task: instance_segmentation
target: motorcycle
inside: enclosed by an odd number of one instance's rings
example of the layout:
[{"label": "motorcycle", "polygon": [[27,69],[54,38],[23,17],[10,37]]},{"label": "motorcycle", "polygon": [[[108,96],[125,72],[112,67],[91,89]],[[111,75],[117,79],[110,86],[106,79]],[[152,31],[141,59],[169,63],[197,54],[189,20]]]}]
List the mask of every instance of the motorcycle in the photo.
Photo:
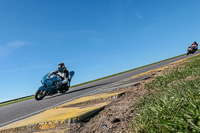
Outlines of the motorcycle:
[{"label": "motorcycle", "polygon": [[36,91],[35,95],[35,99],[38,100],[42,100],[45,96],[57,94],[58,92],[63,93],[64,93],[68,90],[70,86],[70,82],[71,80],[75,73],[74,71],[70,71],[69,74],[70,81],[68,79],[67,85],[66,87],[62,87],[62,85],[57,85],[58,82],[62,81],[62,77],[61,76],[57,74],[53,74],[49,77],[48,78],[49,73],[43,76],[42,81],[41,79],[42,86]]},{"label": "motorcycle", "polygon": [[195,53],[198,49],[199,48],[193,47],[190,46],[189,48],[188,46],[187,55]]}]

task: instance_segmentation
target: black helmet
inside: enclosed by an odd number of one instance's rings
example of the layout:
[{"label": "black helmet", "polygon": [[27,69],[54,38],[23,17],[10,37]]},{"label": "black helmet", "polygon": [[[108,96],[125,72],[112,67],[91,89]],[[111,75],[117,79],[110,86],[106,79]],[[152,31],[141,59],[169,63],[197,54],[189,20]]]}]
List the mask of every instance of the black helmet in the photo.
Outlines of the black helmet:
[{"label": "black helmet", "polygon": [[59,65],[58,63],[58,71],[61,72],[65,71],[66,67],[65,69],[65,64],[64,63],[60,63]]},{"label": "black helmet", "polygon": [[197,44],[196,40],[195,42],[194,40],[194,44]]}]

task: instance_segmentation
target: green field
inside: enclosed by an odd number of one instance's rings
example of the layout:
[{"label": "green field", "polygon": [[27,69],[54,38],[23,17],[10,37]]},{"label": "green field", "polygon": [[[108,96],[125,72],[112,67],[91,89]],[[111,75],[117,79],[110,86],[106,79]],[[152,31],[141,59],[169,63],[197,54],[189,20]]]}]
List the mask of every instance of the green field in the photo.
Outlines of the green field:
[{"label": "green field", "polygon": [[154,90],[154,93],[146,97],[141,99],[134,105],[136,110],[136,115],[135,119],[131,123],[131,128],[138,132],[162,133],[172,132],[181,133],[200,133],[200,55],[193,57],[189,59],[184,63],[174,68],[169,72],[165,74],[159,76],[154,80],[146,85],[146,88]]}]

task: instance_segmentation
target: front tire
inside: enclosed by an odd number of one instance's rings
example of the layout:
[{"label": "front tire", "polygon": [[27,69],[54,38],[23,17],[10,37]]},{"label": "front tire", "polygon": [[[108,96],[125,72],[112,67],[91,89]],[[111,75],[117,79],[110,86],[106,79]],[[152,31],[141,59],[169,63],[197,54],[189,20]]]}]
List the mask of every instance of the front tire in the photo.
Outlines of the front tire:
[{"label": "front tire", "polygon": [[46,93],[45,91],[41,90],[37,90],[37,92],[35,94],[35,99],[37,100],[41,100],[45,97]]}]

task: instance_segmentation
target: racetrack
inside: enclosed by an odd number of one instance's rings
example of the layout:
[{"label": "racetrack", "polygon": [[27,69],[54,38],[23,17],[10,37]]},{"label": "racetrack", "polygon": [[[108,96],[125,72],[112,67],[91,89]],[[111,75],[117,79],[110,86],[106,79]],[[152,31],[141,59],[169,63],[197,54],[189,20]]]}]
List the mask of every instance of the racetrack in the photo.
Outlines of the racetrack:
[{"label": "racetrack", "polygon": [[[76,87],[72,88],[65,94],[59,94],[45,97],[44,99],[40,101],[36,101],[35,99],[32,99],[12,104],[0,107],[0,126],[3,126],[13,122],[27,117],[43,111],[54,106],[56,106],[66,102],[66,101],[70,101],[79,97],[85,96],[86,95],[93,94],[99,92],[101,92],[101,88],[105,88],[105,87],[115,83],[116,82],[145,72],[151,70],[166,66],[167,65],[172,62],[174,62],[197,54],[200,53],[199,51],[195,53],[195,54],[187,56],[185,55],[178,57],[165,61],[155,64],[151,65],[138,69],[125,73],[111,77],[97,81],[83,85]],[[137,80],[141,80],[141,78],[137,78]]]}]

